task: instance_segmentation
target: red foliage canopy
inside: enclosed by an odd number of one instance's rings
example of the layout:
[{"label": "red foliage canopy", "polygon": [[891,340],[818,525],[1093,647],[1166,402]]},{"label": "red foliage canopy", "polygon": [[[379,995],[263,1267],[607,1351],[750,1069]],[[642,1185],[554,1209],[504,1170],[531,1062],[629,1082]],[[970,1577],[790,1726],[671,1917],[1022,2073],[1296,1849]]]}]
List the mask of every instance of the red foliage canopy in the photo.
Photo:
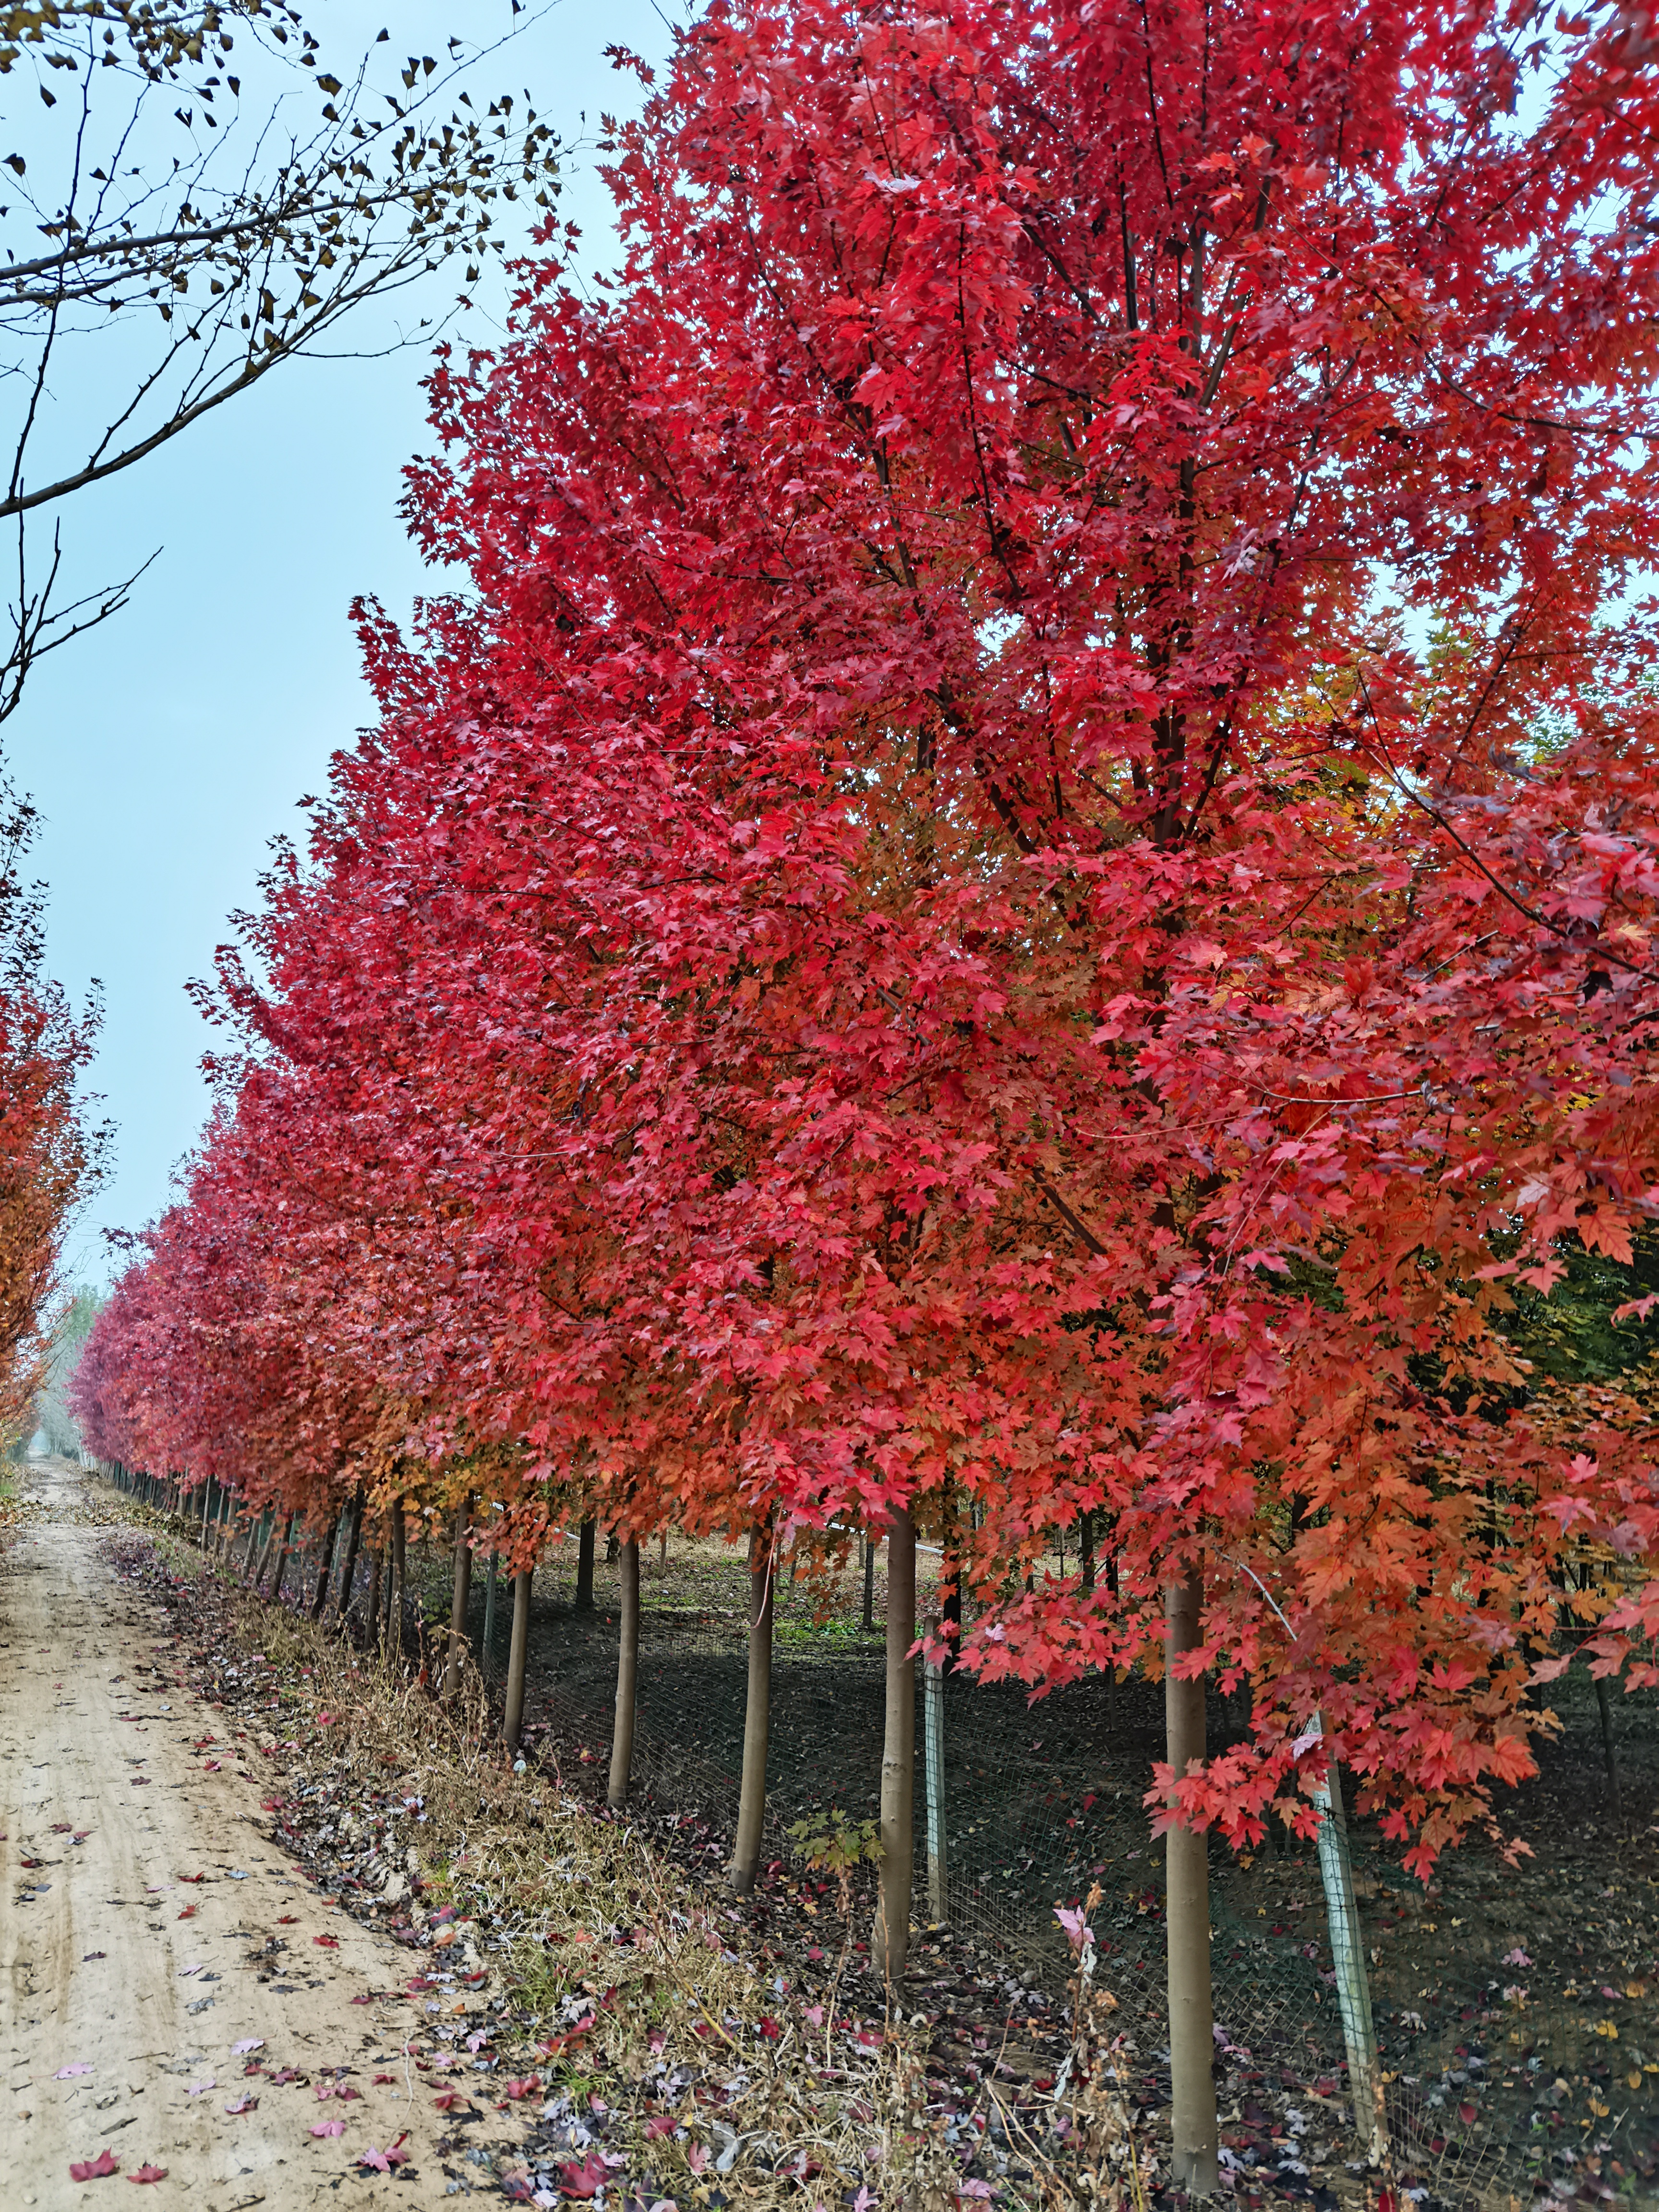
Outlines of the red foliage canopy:
[{"label": "red foliage canopy", "polygon": [[[1569,30],[1547,48],[1498,8],[915,5],[862,15],[799,1],[702,18],[610,169],[627,250],[614,283],[577,285],[550,234],[500,353],[441,360],[431,388],[446,459],[410,471],[412,526],[475,589],[428,607],[412,645],[370,608],[362,629],[382,725],[337,767],[306,856],[279,869],[252,939],[264,982],[227,962],[220,1000],[260,1049],[143,1276],[100,1326],[97,1370],[180,1464],[242,1454],[242,1480],[331,1484],[357,1463],[501,1496],[533,1540],[554,1480],[626,1527],[879,1520],[903,1499],[951,1526],[984,1610],[969,1656],[1038,1686],[1160,1653],[1164,1583],[1206,1577],[1205,1665],[1255,1680],[1255,1740],[1170,1796],[1243,1835],[1309,1752],[1307,1716],[1430,1852],[1528,1763],[1522,1691],[1554,1625],[1562,1547],[1589,1534],[1645,1561],[1659,1504],[1638,1425],[1561,1441],[1532,1407],[1501,1322],[1513,1279],[1547,1286],[1566,1237],[1619,1255],[1658,1184],[1650,1037],[1659,1011],[1651,611],[1632,586],[1654,564],[1655,96],[1625,28]],[[1117,1567],[1109,1584],[1023,1583],[1048,1529],[1092,1513]]]}]

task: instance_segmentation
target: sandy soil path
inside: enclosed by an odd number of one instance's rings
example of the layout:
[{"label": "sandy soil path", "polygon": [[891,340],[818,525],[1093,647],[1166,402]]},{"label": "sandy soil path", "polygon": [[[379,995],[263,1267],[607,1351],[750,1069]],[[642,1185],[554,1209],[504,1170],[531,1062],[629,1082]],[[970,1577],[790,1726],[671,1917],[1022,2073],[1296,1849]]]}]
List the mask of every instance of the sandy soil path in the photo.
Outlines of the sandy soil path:
[{"label": "sandy soil path", "polygon": [[[0,2048],[7,2072],[0,2109],[0,2205],[39,2208],[186,2204],[195,2212],[428,2204],[448,2190],[433,2149],[438,2124],[402,2049],[414,2021],[404,1998],[361,2002],[369,1991],[400,1990],[407,1969],[396,1950],[326,1905],[264,1838],[258,1778],[241,1770],[224,1720],[174,1683],[167,1615],[114,1575],[105,1552],[107,1493],[66,1462],[31,1462],[25,1479],[34,1510],[0,1550]],[[107,2152],[125,2175],[149,2164],[169,2176],[136,2200],[119,2179],[75,2182],[70,2166]],[[372,2146],[382,2150],[407,2129],[410,2171],[388,2177],[355,2163]],[[338,2119],[343,2134],[313,2137],[313,2126]]]}]

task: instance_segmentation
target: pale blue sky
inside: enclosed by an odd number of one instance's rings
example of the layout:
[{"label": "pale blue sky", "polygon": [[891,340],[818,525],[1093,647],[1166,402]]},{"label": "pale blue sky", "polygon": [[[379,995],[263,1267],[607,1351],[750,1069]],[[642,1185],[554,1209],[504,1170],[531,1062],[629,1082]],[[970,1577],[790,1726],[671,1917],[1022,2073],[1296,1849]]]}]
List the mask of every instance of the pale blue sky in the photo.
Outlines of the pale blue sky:
[{"label": "pale blue sky", "polygon": [[[112,1173],[75,1230],[69,1261],[77,1279],[107,1279],[103,1228],[141,1226],[168,1201],[171,1173],[199,1131],[207,1103],[198,1064],[212,1037],[184,994],[187,980],[209,974],[230,912],[252,904],[270,837],[302,830],[295,800],[322,786],[328,759],[372,714],[346,615],[354,593],[375,592],[398,614],[431,584],[406,542],[397,512],[401,467],[424,442],[422,348],[377,361],[290,364],[116,480],[77,497],[64,513],[66,541],[87,583],[125,573],[157,546],[163,549],[124,614],[36,669],[24,705],[3,733],[9,770],[46,815],[34,864],[51,885],[50,965],[75,996],[101,978],[108,1010],[92,1084],[117,1127]],[[504,59],[483,64],[483,84],[522,86],[568,141],[592,132],[599,112],[637,105],[639,88],[602,58],[613,40],[659,61],[671,35],[652,0],[568,0]],[[478,37],[507,10],[504,0],[454,0],[447,9],[406,0],[392,17],[346,0],[313,9],[334,53],[390,19],[397,42],[417,52],[453,27]],[[590,263],[611,252],[605,196],[586,153],[570,161],[562,213],[584,224]],[[430,305],[441,307],[455,287],[440,276]]]}]

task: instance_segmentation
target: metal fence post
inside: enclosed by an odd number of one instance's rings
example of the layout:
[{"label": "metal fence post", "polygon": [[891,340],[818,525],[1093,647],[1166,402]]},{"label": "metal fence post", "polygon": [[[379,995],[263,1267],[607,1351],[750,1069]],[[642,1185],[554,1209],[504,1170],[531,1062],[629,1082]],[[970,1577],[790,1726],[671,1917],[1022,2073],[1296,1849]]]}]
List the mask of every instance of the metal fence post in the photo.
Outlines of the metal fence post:
[{"label": "metal fence post", "polygon": [[948,1917],[947,1858],[945,1829],[945,1674],[941,1667],[930,1662],[924,1667],[924,1759],[927,1874],[931,1917],[935,1924],[944,1923]]}]

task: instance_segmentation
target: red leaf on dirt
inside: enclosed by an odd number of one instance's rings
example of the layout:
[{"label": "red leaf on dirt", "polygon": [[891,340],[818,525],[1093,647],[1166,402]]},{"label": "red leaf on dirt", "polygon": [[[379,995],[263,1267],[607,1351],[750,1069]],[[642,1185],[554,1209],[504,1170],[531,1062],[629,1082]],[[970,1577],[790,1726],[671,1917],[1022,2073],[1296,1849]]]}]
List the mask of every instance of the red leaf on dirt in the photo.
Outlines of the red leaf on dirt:
[{"label": "red leaf on dirt", "polygon": [[571,2196],[580,2198],[592,2198],[608,2180],[611,2171],[601,2154],[594,2153],[579,2165],[568,2163],[560,2170],[561,2186]]},{"label": "red leaf on dirt", "polygon": [[50,1832],[53,1833],[69,1833],[72,1832],[71,1823],[64,1822],[52,1824]]},{"label": "red leaf on dirt", "polygon": [[153,2184],[167,2179],[169,2169],[147,2165],[131,2172],[125,2177],[131,2184]]},{"label": "red leaf on dirt", "polygon": [[[436,2095],[434,2101],[438,2111],[447,2112],[466,2101],[464,2093],[451,2089],[447,2089]],[[390,2081],[394,2077],[380,2075],[378,2080]]]},{"label": "red leaf on dirt", "polygon": [[647,2140],[659,2136],[671,2136],[674,2133],[677,2124],[676,2118],[668,2115],[653,2115],[647,2118],[646,2124],[646,2134]]},{"label": "red leaf on dirt", "polygon": [[149,1778],[143,1776],[135,1776],[131,1778],[131,1786],[148,1786]]},{"label": "red leaf on dirt", "polygon": [[313,2137],[338,2137],[344,2133],[344,2122],[337,2118],[328,2118],[313,2124],[309,2131]]},{"label": "red leaf on dirt", "polygon": [[518,2101],[538,2093],[540,2086],[538,2077],[531,2076],[507,2081],[506,2085],[506,2094],[510,2100]]},{"label": "red leaf on dirt", "polygon": [[296,1924],[298,1916],[281,1916],[276,1924],[280,1925],[287,1925]]},{"label": "red leaf on dirt", "polygon": [[764,2016],[758,2024],[760,2033],[769,2039],[777,2039],[781,2035],[781,2031],[776,2021],[770,2016]]},{"label": "red leaf on dirt", "polygon": [[357,2164],[387,2174],[398,2165],[406,2161],[410,2154],[398,2147],[404,2139],[401,2136],[395,2143],[390,2145],[384,2153],[373,2147],[359,2155]]},{"label": "red leaf on dirt", "polygon": [[1465,2100],[1459,2105],[1458,2111],[1460,2119],[1466,2127],[1474,2125],[1478,2117],[1478,2108],[1472,2101]]},{"label": "red leaf on dirt", "polygon": [[178,1875],[177,1879],[182,1882],[196,1885],[203,1884],[206,1879],[205,1874],[199,1873],[193,1875]]},{"label": "red leaf on dirt", "polygon": [[337,1948],[339,1938],[328,1935],[318,1935],[312,1939],[315,1946],[325,1948]]},{"label": "red leaf on dirt", "polygon": [[70,2169],[71,2179],[77,2182],[85,2182],[94,2179],[111,2177],[118,2172],[119,2169],[108,2149],[104,2149],[94,2160],[72,2161]]},{"label": "red leaf on dirt", "polygon": [[82,1955],[82,1963],[90,1962],[94,1960],[104,1959],[106,1955],[103,1951],[94,1951]]},{"label": "red leaf on dirt", "polygon": [[258,2108],[258,2098],[246,2094],[240,2098],[228,2104],[224,2108],[228,2115],[238,2116]]},{"label": "red leaf on dirt", "polygon": [[179,1920],[185,1920],[194,1917],[198,1910],[196,1905],[192,1905],[180,1910],[177,1916]]},{"label": "red leaf on dirt", "polygon": [[373,2087],[395,2083],[397,2077],[392,2074],[378,2073],[373,2078]]}]

